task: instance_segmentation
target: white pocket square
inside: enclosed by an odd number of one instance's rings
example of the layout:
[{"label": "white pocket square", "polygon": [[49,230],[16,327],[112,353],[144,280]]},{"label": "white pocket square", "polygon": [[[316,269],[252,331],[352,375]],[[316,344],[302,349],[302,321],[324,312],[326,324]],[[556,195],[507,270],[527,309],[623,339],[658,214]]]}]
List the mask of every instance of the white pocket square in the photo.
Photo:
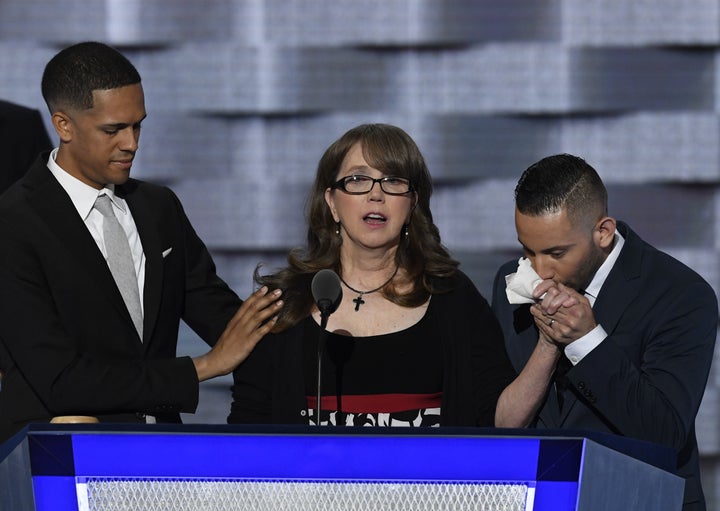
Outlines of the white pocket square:
[{"label": "white pocket square", "polygon": [[172,251],[172,247],[170,247],[162,252],[162,257],[163,259],[167,257],[171,252]]}]

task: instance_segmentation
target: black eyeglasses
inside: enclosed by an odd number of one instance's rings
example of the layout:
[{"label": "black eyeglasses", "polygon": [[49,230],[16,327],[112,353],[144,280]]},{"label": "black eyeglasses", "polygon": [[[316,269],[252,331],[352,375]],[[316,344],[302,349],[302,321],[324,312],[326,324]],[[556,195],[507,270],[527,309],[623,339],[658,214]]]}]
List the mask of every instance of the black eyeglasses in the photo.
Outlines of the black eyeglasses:
[{"label": "black eyeglasses", "polygon": [[385,194],[394,195],[404,195],[414,190],[409,179],[395,176],[388,176],[376,179],[363,175],[351,175],[343,178],[334,183],[331,188],[334,189],[340,189],[349,194],[358,195],[370,193],[373,188],[375,183],[379,183],[380,187]]}]

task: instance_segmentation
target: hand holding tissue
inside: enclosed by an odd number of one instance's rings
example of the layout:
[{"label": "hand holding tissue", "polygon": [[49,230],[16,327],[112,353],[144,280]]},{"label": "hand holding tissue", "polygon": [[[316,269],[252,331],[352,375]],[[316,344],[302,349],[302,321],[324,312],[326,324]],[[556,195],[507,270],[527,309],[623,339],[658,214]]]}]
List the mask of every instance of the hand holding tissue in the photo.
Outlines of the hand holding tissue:
[{"label": "hand holding tissue", "polygon": [[533,296],[533,289],[544,280],[534,271],[528,258],[521,257],[518,262],[518,268],[516,272],[505,276],[506,286],[506,294],[510,304],[536,303],[536,299]]}]

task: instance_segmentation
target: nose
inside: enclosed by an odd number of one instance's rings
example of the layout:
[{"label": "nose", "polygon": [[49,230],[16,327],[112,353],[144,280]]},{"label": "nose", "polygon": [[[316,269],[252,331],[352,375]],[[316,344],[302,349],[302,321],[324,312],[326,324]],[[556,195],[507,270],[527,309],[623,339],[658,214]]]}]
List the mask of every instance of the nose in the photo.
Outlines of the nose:
[{"label": "nose", "polygon": [[532,266],[536,273],[544,280],[552,279],[554,275],[551,262],[548,257],[542,256],[537,256],[530,258]]},{"label": "nose", "polygon": [[380,181],[374,181],[370,190],[368,193],[368,200],[377,201],[384,201],[385,197],[385,193],[382,189],[380,185]]},{"label": "nose", "polygon": [[120,134],[119,141],[119,148],[124,151],[133,152],[133,153],[137,151],[139,142],[139,130],[135,130],[132,126],[128,126],[128,127],[122,130]]}]

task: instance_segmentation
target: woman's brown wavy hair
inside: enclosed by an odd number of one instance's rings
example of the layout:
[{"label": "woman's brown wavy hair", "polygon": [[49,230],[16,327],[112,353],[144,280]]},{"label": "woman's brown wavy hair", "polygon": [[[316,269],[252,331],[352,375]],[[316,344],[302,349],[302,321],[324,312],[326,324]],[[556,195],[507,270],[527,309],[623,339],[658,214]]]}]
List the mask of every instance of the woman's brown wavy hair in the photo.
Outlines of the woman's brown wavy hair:
[{"label": "woman's brown wavy hair", "polygon": [[349,150],[357,143],[362,144],[363,154],[369,165],[388,175],[408,178],[418,199],[406,226],[407,234],[400,237],[400,245],[396,253],[396,264],[405,270],[407,277],[413,284],[411,292],[399,294],[393,286],[388,286],[381,292],[389,300],[405,307],[416,307],[424,303],[431,295],[442,291],[431,283],[438,278],[446,278],[454,275],[458,265],[441,242],[439,231],[432,218],[430,199],[432,192],[432,180],[423,157],[413,139],[400,128],[385,124],[363,124],[348,131],[330,146],[319,161],[315,180],[309,196],[306,213],[308,226],[306,247],[292,249],[288,255],[288,266],[272,274],[259,275],[260,264],[255,270],[254,279],[260,285],[265,285],[272,289],[282,288],[285,303],[274,331],[282,331],[294,325],[311,313],[314,303],[311,291],[312,278],[319,270],[329,268],[342,275],[340,256],[341,237],[336,233],[337,226],[324,197],[325,191],[335,183],[342,163]]}]

